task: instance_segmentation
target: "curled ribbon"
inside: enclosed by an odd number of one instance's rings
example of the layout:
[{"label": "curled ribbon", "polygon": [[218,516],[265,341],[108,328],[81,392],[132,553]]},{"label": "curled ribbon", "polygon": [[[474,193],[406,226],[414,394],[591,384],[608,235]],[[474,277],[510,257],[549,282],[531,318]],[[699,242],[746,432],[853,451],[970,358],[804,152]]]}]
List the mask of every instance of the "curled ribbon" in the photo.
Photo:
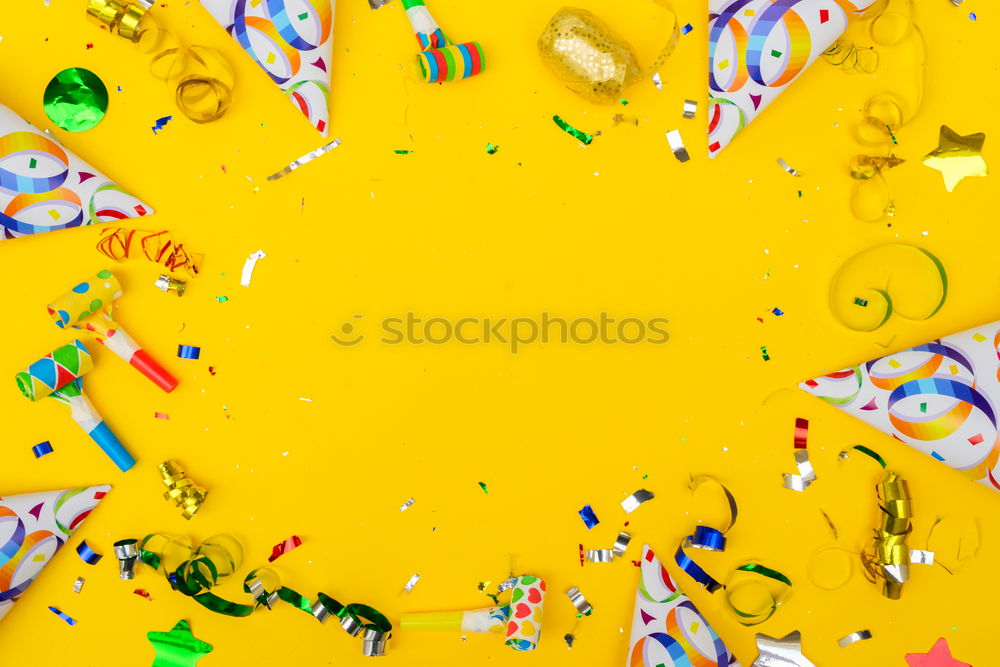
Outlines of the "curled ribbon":
[{"label": "curled ribbon", "polygon": [[239,569],[243,561],[243,547],[237,539],[229,535],[221,534],[208,538],[195,548],[188,541],[163,534],[155,533],[146,536],[139,545],[141,562],[163,573],[173,589],[193,599],[212,612],[234,617],[246,617],[262,606],[270,609],[280,600],[314,617],[322,623],[332,616],[338,617],[342,628],[350,635],[363,638],[363,655],[370,657],[383,656],[391,633],[392,625],[384,615],[368,605],[354,603],[345,605],[322,592],[317,593],[315,602],[282,584],[278,573],[267,567],[251,571],[244,580],[244,592],[250,594],[253,604],[246,604],[229,601],[212,593],[212,588]]},{"label": "curled ribbon", "polygon": [[738,508],[734,497],[728,489],[714,478],[706,475],[692,478],[689,488],[693,494],[706,483],[715,483],[723,492],[728,502],[730,513],[730,519],[727,526],[723,530],[701,525],[697,526],[694,533],[683,539],[675,554],[675,561],[679,567],[712,594],[724,586],[704,570],[685,553],[685,549],[692,548],[718,552],[724,551],[726,547],[725,533],[735,524],[738,514]]},{"label": "curled ribbon", "polygon": [[[862,19],[868,19],[868,35],[876,49],[862,49],[849,40],[839,39],[823,54],[828,61],[849,71],[872,73],[877,69],[879,60],[877,49],[909,45],[918,60],[916,82],[913,88],[912,102],[908,105],[899,94],[889,91],[883,91],[869,98],[863,106],[863,117],[855,131],[857,142],[886,153],[886,155],[858,155],[853,159],[849,170],[852,178],[857,180],[850,199],[850,207],[854,217],[867,223],[894,216],[895,206],[884,172],[903,161],[893,155],[893,148],[897,143],[895,133],[914,119],[922,105],[925,85],[926,53],[924,38],[914,19],[915,12],[913,0],[883,0],[862,14]],[[889,9],[894,3],[903,7]]]},{"label": "curled ribbon", "polygon": [[[726,602],[741,624],[748,626],[758,625],[771,618],[785,599],[790,595],[792,588],[792,581],[780,572],[755,562],[749,562],[735,569],[726,584]],[[755,597],[764,602],[750,602],[743,599]],[[750,591],[756,591],[758,595],[752,595]]]},{"label": "curled ribbon", "polygon": [[165,499],[172,501],[182,509],[182,514],[185,519],[191,519],[200,508],[208,493],[206,489],[198,485],[185,475],[185,471],[177,460],[168,460],[159,465],[157,469],[161,476],[161,480],[168,490],[164,495]]},{"label": "curled ribbon", "polygon": [[102,230],[97,246],[97,250],[111,259],[118,262],[141,255],[150,261],[163,265],[171,272],[184,272],[193,277],[197,276],[204,258],[202,254],[188,253],[182,244],[174,241],[169,231],[130,230],[122,227],[113,228],[107,227]]},{"label": "curled ribbon", "polygon": [[870,581],[876,582],[881,580],[883,585],[883,595],[890,599],[900,599],[902,586],[909,578],[910,553],[906,543],[907,536],[911,532],[910,519],[912,515],[908,488],[906,482],[897,473],[886,471],[878,486],[879,506],[880,510],[879,524],[875,532],[874,553],[863,554],[863,562]]},{"label": "curled ribbon", "polygon": [[[217,120],[225,114],[231,102],[234,83],[234,74],[227,60],[215,49],[199,45],[181,46],[170,32],[159,26],[149,11],[153,3],[146,0],[129,1],[117,0],[88,0],[87,13],[110,32],[135,44],[140,53],[155,53],[150,63],[150,74],[173,87],[176,107],[188,118],[197,123],[205,123]],[[166,47],[158,51],[162,44]]]}]

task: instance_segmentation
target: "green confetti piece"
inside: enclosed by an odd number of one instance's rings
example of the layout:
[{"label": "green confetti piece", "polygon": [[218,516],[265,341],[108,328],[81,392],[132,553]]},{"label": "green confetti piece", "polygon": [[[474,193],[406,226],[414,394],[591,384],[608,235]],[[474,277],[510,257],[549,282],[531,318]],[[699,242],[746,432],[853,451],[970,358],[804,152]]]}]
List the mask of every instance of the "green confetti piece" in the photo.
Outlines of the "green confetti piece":
[{"label": "green confetti piece", "polygon": [[58,73],[49,83],[44,91],[43,104],[48,118],[59,127],[69,132],[82,132],[95,127],[104,117],[108,107],[108,92],[106,86],[96,74],[84,68],[68,68]]},{"label": "green confetti piece", "polygon": [[867,307],[868,303],[868,301],[864,299],[855,297],[857,298],[854,299],[854,304],[863,307]]},{"label": "green confetti piece", "polygon": [[483,492],[488,494],[488,490],[487,486],[484,482],[480,482],[478,483]]},{"label": "green confetti piece", "polygon": [[491,155],[497,153],[499,149],[499,146],[492,143],[488,143],[486,147],[486,152]]},{"label": "green confetti piece", "polygon": [[30,158],[29,164],[29,168],[33,169],[37,167],[37,162],[36,158]]},{"label": "green confetti piece", "polygon": [[414,152],[410,150],[406,150],[398,149],[393,151],[394,154],[401,155],[406,155],[411,153]]},{"label": "green confetti piece", "polygon": [[766,346],[762,346],[760,347],[762,358],[765,362],[770,360],[770,358],[767,351],[767,347]]},{"label": "green confetti piece", "polygon": [[222,295],[216,297],[216,301],[220,303],[224,303],[228,301],[230,299],[226,296]]},{"label": "green confetti piece", "polygon": [[303,12],[297,16],[298,19],[303,21],[309,18],[309,16],[308,12]]},{"label": "green confetti piece", "polygon": [[553,120],[562,130],[574,137],[586,145],[592,144],[593,136],[578,130],[562,119],[558,115],[554,115]]},{"label": "green confetti piece", "polygon": [[924,402],[920,404],[920,412],[922,413],[926,413],[927,411],[927,404],[928,403]]},{"label": "green confetti piece", "polygon": [[629,101],[628,100],[623,98],[623,99],[620,100],[620,102],[623,106],[627,106],[629,103]]},{"label": "green confetti piece", "polygon": [[772,49],[770,55],[773,57],[779,58],[782,56],[782,52]]}]

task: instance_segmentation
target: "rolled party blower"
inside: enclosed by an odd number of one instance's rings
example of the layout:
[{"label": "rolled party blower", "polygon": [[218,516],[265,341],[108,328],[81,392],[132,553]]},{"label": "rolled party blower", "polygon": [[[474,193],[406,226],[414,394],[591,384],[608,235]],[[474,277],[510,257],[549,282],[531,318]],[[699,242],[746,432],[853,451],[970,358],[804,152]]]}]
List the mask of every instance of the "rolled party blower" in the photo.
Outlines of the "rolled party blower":
[{"label": "rolled party blower", "polygon": [[[482,72],[485,67],[485,55],[479,43],[475,41],[458,44],[452,44],[428,10],[423,0],[403,0],[403,6],[421,49],[417,59],[423,80],[429,83],[438,83],[468,78]],[[387,0],[369,0],[373,10],[385,4]]]},{"label": "rolled party blower", "polygon": [[529,575],[523,575],[510,580],[513,590],[510,604],[463,611],[411,613],[402,615],[401,626],[403,630],[491,633],[504,633],[506,644],[515,650],[530,651],[537,647],[541,631],[543,616],[543,601],[547,584],[540,578]]},{"label": "rolled party blower", "polygon": [[122,471],[127,471],[134,466],[135,460],[105,423],[82,390],[82,376],[94,369],[91,355],[79,340],[60,347],[29,366],[26,370],[20,372],[14,377],[24,397],[35,402],[49,396],[69,407],[71,416],[81,427],[101,448]]},{"label": "rolled party blower", "polygon": [[111,307],[113,302],[122,295],[121,285],[110,271],[102,270],[93,277],[77,285],[48,304],[49,315],[60,328],[71,328],[89,332],[102,344],[126,361],[166,392],[171,392],[179,382],[132,339],[130,335],[116,323]]}]

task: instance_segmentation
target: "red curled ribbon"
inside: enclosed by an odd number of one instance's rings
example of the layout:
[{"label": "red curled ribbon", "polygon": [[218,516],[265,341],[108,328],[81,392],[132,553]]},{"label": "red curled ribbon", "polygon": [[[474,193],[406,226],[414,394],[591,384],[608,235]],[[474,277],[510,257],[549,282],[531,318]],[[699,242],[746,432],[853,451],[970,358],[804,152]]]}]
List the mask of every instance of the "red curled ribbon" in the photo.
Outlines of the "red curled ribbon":
[{"label": "red curled ribbon", "polygon": [[113,260],[119,262],[141,255],[150,261],[163,265],[171,272],[184,272],[193,277],[197,276],[204,258],[202,254],[188,253],[182,244],[174,241],[169,231],[129,230],[122,227],[103,229],[97,245],[97,250]]}]

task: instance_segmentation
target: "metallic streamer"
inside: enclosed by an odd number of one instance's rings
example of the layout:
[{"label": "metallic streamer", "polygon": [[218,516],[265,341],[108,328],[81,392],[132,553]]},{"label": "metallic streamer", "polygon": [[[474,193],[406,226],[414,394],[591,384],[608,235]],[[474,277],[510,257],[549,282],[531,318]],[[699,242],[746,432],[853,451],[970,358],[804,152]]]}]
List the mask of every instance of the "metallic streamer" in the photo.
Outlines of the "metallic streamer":
[{"label": "metallic streamer", "polygon": [[675,129],[666,133],[666,138],[677,160],[683,163],[689,160],[690,158],[679,131]]},{"label": "metallic streamer", "polygon": [[153,285],[164,292],[175,292],[178,297],[183,296],[186,289],[186,282],[174,278],[164,274],[161,274]]},{"label": "metallic streamer", "polygon": [[76,547],[76,552],[83,561],[88,564],[93,565],[99,562],[103,557],[103,555],[96,553],[87,543],[85,539]]},{"label": "metallic streamer", "polygon": [[592,549],[586,551],[586,559],[588,562],[599,563],[608,563],[612,561],[614,556],[613,551],[609,549]]},{"label": "metallic streamer", "polygon": [[615,557],[623,557],[631,540],[631,535],[625,532],[620,532],[616,540],[612,550]]},{"label": "metallic streamer", "polygon": [[628,497],[621,501],[621,505],[626,514],[630,514],[642,504],[654,498],[654,494],[644,489],[639,489]]},{"label": "metallic streamer", "polygon": [[271,554],[268,559],[268,562],[273,562],[281,556],[302,545],[302,540],[297,535],[293,535],[274,546]]},{"label": "metallic streamer", "polygon": [[592,606],[586,599],[577,587],[573,586],[566,591],[566,594],[575,608],[576,608],[579,616],[589,616],[593,610]]},{"label": "metallic streamer", "polygon": [[873,639],[871,631],[867,629],[863,629],[852,633],[838,640],[838,644],[842,649],[856,642]]},{"label": "metallic streamer", "polygon": [[266,181],[275,181],[289,174],[296,169],[309,162],[329,152],[338,147],[341,143],[340,138],[335,138],[333,141],[294,160],[276,172],[267,177]]},{"label": "metallic streamer", "polygon": [[45,441],[32,446],[32,451],[36,459],[40,458],[45,455],[52,453],[54,450],[49,441]]},{"label": "metallic streamer", "polygon": [[134,569],[139,559],[138,542],[134,539],[125,539],[114,543],[114,551],[119,563],[119,574],[121,580],[130,580],[134,578]]},{"label": "metallic streamer", "polygon": [[179,358],[196,360],[200,358],[201,348],[197,346],[194,346],[179,344],[177,355]]},{"label": "metallic streamer", "polygon": [[793,442],[795,451],[794,456],[798,474],[783,474],[783,483],[785,488],[801,492],[817,479],[809,458],[807,447],[808,432],[809,424],[808,420],[801,418],[796,418]]},{"label": "metallic streamer", "polygon": [[208,491],[186,476],[185,471],[177,460],[169,460],[160,464],[157,469],[161,476],[161,481],[169,489],[164,495],[165,499],[173,501],[178,507],[182,508],[182,516],[189,520],[199,511],[207,496]]},{"label": "metallic streamer", "polygon": [[49,606],[48,609],[58,616],[68,624],[71,626],[75,625],[77,621],[71,617],[54,606]]},{"label": "metallic streamer", "polygon": [[894,472],[886,471],[877,488],[879,500],[879,524],[876,530],[874,544],[874,555],[869,555],[865,562],[867,570],[875,581],[882,580],[883,586],[883,595],[890,599],[900,599],[902,587],[909,577],[910,553],[906,545],[906,539],[911,529],[910,520],[912,514],[907,483]]}]

